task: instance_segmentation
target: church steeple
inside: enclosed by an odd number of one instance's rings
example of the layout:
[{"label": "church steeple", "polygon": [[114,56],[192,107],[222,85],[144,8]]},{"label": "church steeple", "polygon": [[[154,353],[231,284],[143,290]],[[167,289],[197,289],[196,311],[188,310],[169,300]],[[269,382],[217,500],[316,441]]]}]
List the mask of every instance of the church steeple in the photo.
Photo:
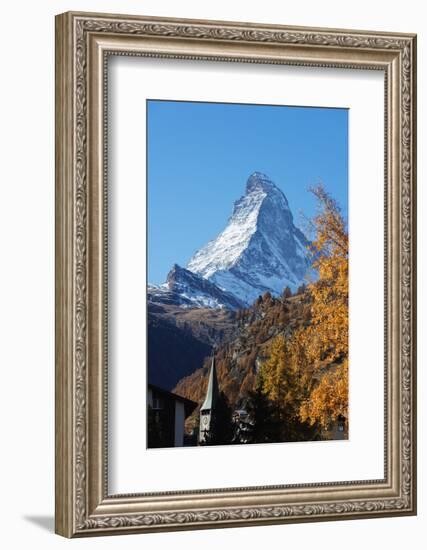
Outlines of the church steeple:
[{"label": "church steeple", "polygon": [[207,439],[208,439],[211,428],[212,419],[219,396],[219,390],[214,355],[212,358],[206,395],[200,410],[199,443],[206,443]]},{"label": "church steeple", "polygon": [[219,393],[215,362],[215,358],[213,355],[212,357],[208,385],[206,396],[200,410],[211,410],[214,408],[218,398]]}]

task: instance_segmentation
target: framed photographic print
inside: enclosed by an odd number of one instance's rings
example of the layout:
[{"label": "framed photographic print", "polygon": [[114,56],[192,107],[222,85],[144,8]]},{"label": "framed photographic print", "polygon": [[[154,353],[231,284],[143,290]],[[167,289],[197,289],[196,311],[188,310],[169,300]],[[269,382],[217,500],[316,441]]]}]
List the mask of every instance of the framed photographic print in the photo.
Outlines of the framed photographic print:
[{"label": "framed photographic print", "polygon": [[415,35],[69,12],[56,17],[56,532],[67,537],[416,514],[415,337],[416,246],[415,223],[415,187],[416,39]]}]

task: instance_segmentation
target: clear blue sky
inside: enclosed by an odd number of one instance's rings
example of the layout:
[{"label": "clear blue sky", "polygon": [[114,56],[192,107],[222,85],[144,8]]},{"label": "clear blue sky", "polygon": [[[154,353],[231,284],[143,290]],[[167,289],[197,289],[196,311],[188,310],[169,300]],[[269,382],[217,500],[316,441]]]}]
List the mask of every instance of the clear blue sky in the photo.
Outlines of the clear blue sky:
[{"label": "clear blue sky", "polygon": [[184,267],[195,251],[212,239],[224,228],[231,213],[233,204],[244,192],[247,178],[254,171],[264,172],[283,190],[289,202],[296,224],[303,229],[302,211],[307,218],[315,214],[315,200],[307,188],[321,182],[341,206],[343,213],[347,217],[348,187],[348,109],[339,109],[183,102],[148,100],[147,105],[148,171],[148,281],[156,284],[164,282],[171,266],[176,263]]}]

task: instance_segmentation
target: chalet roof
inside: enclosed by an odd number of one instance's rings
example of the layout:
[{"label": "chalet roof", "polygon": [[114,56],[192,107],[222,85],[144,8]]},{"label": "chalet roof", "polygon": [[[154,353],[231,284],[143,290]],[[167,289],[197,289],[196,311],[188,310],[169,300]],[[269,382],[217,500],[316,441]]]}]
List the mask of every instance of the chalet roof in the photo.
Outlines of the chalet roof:
[{"label": "chalet roof", "polygon": [[200,410],[210,410],[214,408],[218,399],[219,395],[219,390],[214,356],[213,355],[210,369],[208,385],[206,396]]},{"label": "chalet roof", "polygon": [[154,385],[155,384],[148,383],[148,387],[152,389],[156,393],[164,396],[165,398],[181,402],[184,404],[186,417],[190,415],[194,410],[197,406],[197,403],[189,399],[183,397],[177,394],[164,389]]}]

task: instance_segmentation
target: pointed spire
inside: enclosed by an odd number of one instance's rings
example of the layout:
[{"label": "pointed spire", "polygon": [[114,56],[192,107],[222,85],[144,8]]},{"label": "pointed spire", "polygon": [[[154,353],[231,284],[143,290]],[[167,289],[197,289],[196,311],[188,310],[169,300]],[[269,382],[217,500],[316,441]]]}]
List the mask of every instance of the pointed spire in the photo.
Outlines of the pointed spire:
[{"label": "pointed spire", "polygon": [[246,188],[246,193],[249,193],[255,190],[261,190],[265,192],[276,190],[277,188],[273,181],[265,174],[257,171],[254,171],[249,177],[247,181]]},{"label": "pointed spire", "polygon": [[219,396],[219,390],[215,362],[215,357],[213,354],[212,358],[209,377],[208,386],[206,396],[200,410],[211,410],[214,408]]}]

